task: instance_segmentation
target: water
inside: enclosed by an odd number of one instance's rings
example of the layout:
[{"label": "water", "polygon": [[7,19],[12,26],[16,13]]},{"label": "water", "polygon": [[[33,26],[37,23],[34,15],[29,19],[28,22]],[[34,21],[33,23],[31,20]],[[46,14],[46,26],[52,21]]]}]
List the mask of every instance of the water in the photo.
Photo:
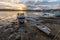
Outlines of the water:
[{"label": "water", "polygon": [[[56,13],[54,14],[58,15],[60,14],[60,12],[40,12],[28,11],[0,11],[0,19],[3,18],[15,16],[17,16],[17,13],[24,13],[26,15],[24,16],[29,16],[40,15],[42,13]],[[59,14],[57,14],[57,13],[58,13]]]},{"label": "water", "polygon": [[4,18],[9,17],[16,15],[18,14],[16,13],[24,13],[25,15],[26,16],[30,14],[36,14],[37,15],[41,13],[42,12],[32,12],[26,11],[28,12],[24,11],[0,11],[0,18]]}]

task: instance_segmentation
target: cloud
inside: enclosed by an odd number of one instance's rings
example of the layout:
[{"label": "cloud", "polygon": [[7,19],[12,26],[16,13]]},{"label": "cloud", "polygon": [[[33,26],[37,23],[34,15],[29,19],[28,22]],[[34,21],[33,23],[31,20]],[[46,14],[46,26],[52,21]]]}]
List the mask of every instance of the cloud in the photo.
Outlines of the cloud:
[{"label": "cloud", "polygon": [[36,0],[34,1],[39,1],[43,2],[44,1],[52,2],[59,1],[57,0]]},{"label": "cloud", "polygon": [[[44,1],[53,2],[60,1],[58,0],[29,0],[32,1],[39,1],[43,2]],[[28,0],[19,0],[23,2],[26,1],[30,1]]]},{"label": "cloud", "polygon": [[48,0],[48,2],[55,2],[59,0],[57,0]]}]

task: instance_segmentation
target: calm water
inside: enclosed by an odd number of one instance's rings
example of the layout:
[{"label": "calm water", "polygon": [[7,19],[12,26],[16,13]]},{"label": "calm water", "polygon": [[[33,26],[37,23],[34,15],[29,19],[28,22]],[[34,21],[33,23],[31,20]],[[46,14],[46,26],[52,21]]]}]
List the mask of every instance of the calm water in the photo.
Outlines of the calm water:
[{"label": "calm water", "polygon": [[[46,13],[46,12],[33,12],[33,11],[0,11],[0,18],[12,17],[12,16],[16,16],[17,15],[17,13],[24,13],[25,14],[25,16],[28,16],[30,13],[32,16],[34,15],[39,15],[40,13]],[[60,14],[60,12],[47,12],[47,13],[59,13]],[[34,14],[32,15],[32,14]]]},{"label": "calm water", "polygon": [[0,11],[0,18],[3,18],[11,16],[17,15],[17,13],[24,13],[25,15],[26,16],[30,14],[35,14],[37,15],[43,12],[36,12],[24,11]]}]

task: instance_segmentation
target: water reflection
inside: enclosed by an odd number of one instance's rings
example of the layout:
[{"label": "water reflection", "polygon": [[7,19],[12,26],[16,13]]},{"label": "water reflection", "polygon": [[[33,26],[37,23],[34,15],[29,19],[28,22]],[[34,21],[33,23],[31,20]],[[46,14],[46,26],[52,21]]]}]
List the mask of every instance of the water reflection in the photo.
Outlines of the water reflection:
[{"label": "water reflection", "polygon": [[[0,11],[0,19],[3,18],[15,16],[18,14],[16,13],[24,13],[25,15],[26,16],[30,16],[28,15],[32,16],[37,15],[38,16],[43,13],[47,13],[45,12],[41,12],[29,11]],[[46,12],[49,13],[51,12]]]},{"label": "water reflection", "polygon": [[0,11],[0,18],[5,18],[9,16],[13,16],[18,14],[16,13],[24,13],[25,15],[26,16],[30,14],[36,14],[37,15],[41,13],[42,12],[37,12],[25,11]]},{"label": "water reflection", "polygon": [[[9,20],[11,22],[17,18],[17,13],[24,13],[25,15],[25,17],[28,17],[26,16],[31,17],[38,19],[39,19],[40,15],[44,13],[52,13],[50,12],[41,12],[29,11],[0,11],[0,22],[3,24],[4,23],[8,23]],[[59,11],[59,13],[60,13],[60,12]],[[3,20],[3,21],[2,22],[2,20]],[[6,22],[4,22],[4,21],[5,21]]]}]

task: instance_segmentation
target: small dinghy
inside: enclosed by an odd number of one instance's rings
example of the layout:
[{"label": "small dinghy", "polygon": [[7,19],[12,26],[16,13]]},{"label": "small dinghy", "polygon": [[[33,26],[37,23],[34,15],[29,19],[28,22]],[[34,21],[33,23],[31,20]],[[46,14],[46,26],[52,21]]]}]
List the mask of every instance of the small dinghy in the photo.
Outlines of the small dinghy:
[{"label": "small dinghy", "polygon": [[47,34],[48,35],[52,34],[51,33],[51,30],[46,26],[39,22],[34,18],[32,17],[33,18],[29,17],[27,19],[29,22],[30,23],[36,26],[36,28],[37,28],[41,31]]},{"label": "small dinghy", "polygon": [[51,30],[46,26],[40,23],[41,24],[36,24],[36,27],[40,30],[48,35],[51,33]]}]

